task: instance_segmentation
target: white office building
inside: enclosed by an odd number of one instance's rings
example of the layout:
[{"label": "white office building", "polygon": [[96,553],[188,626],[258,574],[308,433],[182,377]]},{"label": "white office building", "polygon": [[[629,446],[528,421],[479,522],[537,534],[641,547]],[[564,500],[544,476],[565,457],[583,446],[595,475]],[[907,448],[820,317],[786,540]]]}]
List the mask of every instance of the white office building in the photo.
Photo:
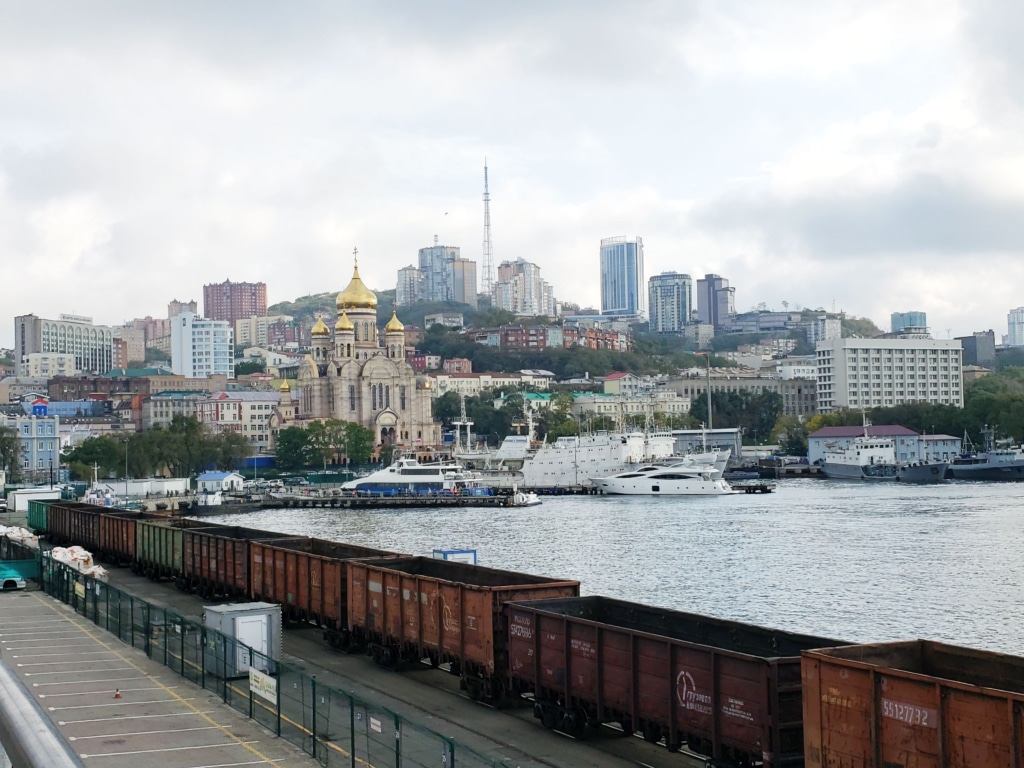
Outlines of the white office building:
[{"label": "white office building", "polygon": [[1024,307],[1019,307],[1009,311],[1008,316],[1008,334],[1004,340],[1004,346],[1024,346]]},{"label": "white office building", "polygon": [[540,268],[535,264],[520,258],[513,261],[505,261],[498,266],[498,281],[493,285],[492,304],[494,308],[508,311],[520,316],[538,317],[537,316],[555,317],[559,314],[552,287],[540,277]]},{"label": "white office building", "polygon": [[884,407],[917,402],[963,407],[962,343],[955,339],[940,340],[919,338],[882,338],[868,339],[845,338],[820,341],[816,347],[817,407],[822,414],[839,410]]},{"label": "white office building", "polygon": [[171,324],[171,342],[172,370],[174,374],[190,378],[204,378],[218,373],[234,379],[234,337],[232,323],[225,321],[204,319],[191,312],[185,312],[173,318]]}]

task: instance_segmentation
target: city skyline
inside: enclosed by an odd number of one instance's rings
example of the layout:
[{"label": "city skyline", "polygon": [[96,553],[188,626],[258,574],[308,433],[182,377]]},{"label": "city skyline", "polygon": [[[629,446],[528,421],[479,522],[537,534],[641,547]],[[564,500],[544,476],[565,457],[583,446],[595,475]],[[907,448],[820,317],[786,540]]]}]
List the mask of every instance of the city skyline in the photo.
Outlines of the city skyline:
[{"label": "city skyline", "polygon": [[[1007,331],[1006,313],[1023,303],[1020,218],[1024,193],[1014,169],[1024,162],[1024,138],[1018,135],[1024,64],[1014,44],[1024,11],[1006,1],[970,5],[952,0],[815,4],[777,3],[768,14],[746,5],[572,2],[523,10],[455,3],[440,10],[399,2],[386,9],[302,4],[296,7],[226,3],[216,8],[112,2],[89,9],[70,3],[10,8],[0,33],[0,269],[0,302],[12,315],[78,313],[110,326],[149,314],[174,296],[199,299],[203,284],[224,279],[265,283],[276,301],[343,287],[356,246],[367,286],[390,290],[397,274],[435,234],[482,267],[482,169],[488,159],[494,265],[521,257],[537,264],[561,301],[600,306],[596,244],[611,233],[636,233],[645,239],[645,273],[722,274],[737,288],[736,309],[802,304],[869,318],[883,329],[891,312],[910,305],[928,313],[936,337]],[[0,323],[0,346],[14,346],[9,324]],[[628,28],[634,45],[614,45]],[[629,104],[607,120],[608,104]]]}]

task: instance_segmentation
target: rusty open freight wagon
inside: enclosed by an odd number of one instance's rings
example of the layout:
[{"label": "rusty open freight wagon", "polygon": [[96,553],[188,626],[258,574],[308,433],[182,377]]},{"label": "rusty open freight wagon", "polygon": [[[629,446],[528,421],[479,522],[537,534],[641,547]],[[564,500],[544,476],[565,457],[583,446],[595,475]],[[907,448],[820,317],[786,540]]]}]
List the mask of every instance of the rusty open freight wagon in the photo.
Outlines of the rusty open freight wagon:
[{"label": "rusty open freight wagon", "polygon": [[836,641],[597,596],[511,603],[507,606],[511,684],[517,692],[534,695],[536,716],[546,725],[581,737],[593,734],[601,723],[618,723],[626,734],[640,733],[652,743],[662,739],[672,752],[684,746],[724,765],[802,766],[803,761],[800,653],[804,649],[836,645]]},{"label": "rusty open freight wagon", "polygon": [[220,596],[231,598],[252,598],[250,542],[254,540],[263,540],[297,538],[293,535],[236,526],[213,526],[182,529],[183,565],[178,587],[188,591],[194,591],[209,599]]},{"label": "rusty open freight wagon", "polygon": [[100,544],[100,526],[99,515],[112,510],[108,507],[78,502],[60,502],[54,501],[49,504],[47,511],[47,529],[49,540],[56,546],[80,546],[98,556]]},{"label": "rusty open freight wagon", "polygon": [[825,648],[807,652],[803,656],[805,746],[808,768],[1019,768],[1024,765],[1024,658],[922,640]]},{"label": "rusty open freight wagon", "polygon": [[325,628],[328,641],[335,647],[343,646],[347,623],[348,595],[347,561],[357,558],[394,557],[398,554],[378,549],[308,537],[250,541],[252,599],[281,603],[284,619],[310,622]]},{"label": "rusty open freight wagon", "polygon": [[405,557],[348,563],[349,593],[348,626],[354,646],[365,645],[379,662],[390,663],[428,659],[435,665],[450,663],[452,672],[461,675],[472,698],[498,702],[507,694],[508,666],[508,634],[503,606],[505,601],[578,596],[579,582],[500,570],[426,557]]}]

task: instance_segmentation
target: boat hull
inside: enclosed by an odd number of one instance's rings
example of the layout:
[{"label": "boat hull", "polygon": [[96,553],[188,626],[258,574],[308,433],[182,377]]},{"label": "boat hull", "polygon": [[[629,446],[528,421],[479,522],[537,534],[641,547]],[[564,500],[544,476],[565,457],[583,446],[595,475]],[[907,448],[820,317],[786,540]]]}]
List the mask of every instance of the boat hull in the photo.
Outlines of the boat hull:
[{"label": "boat hull", "polygon": [[722,479],[698,479],[670,480],[650,478],[617,479],[611,478],[590,478],[593,485],[601,494],[616,495],[679,496],[683,495],[694,496],[711,496],[730,495],[739,493]]},{"label": "boat hull", "polygon": [[942,462],[932,462],[930,463],[921,463],[910,465],[901,465],[899,469],[898,480],[905,483],[926,484],[945,482],[948,463]]},{"label": "boat hull", "polygon": [[1024,481],[1024,462],[1013,462],[1000,464],[980,463],[960,465],[954,464],[949,465],[948,473],[952,478],[960,480],[1007,481]]},{"label": "boat hull", "polygon": [[887,464],[862,465],[837,463],[825,461],[821,466],[822,473],[830,479],[879,481],[895,481],[897,477],[897,469],[895,465]]}]

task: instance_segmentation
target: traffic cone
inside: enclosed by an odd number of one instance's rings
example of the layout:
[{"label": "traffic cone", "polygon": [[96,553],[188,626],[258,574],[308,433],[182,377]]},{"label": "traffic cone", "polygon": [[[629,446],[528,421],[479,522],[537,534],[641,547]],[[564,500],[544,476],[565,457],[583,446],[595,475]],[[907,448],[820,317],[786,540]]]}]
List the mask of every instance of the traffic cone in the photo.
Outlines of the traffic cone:
[{"label": "traffic cone", "polygon": [[114,699],[121,699],[122,697],[121,693],[120,693],[119,689],[115,689]]}]

